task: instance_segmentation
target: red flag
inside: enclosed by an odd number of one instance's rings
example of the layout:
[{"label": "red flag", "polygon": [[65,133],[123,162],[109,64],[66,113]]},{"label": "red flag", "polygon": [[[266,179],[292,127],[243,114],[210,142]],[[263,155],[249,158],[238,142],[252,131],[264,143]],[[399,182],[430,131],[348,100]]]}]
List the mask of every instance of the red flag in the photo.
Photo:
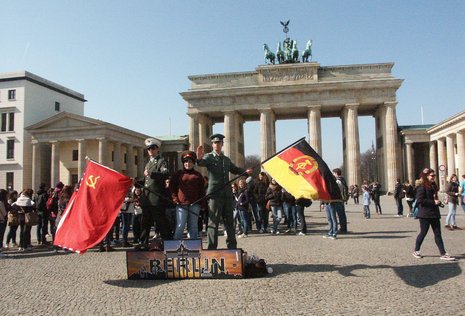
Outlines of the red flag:
[{"label": "red flag", "polygon": [[89,160],[78,191],[73,194],[66,208],[58,225],[54,241],[55,245],[80,253],[84,253],[87,249],[91,248],[101,242],[111,228],[119,211],[128,190],[133,182],[130,178],[119,173],[114,170]]}]

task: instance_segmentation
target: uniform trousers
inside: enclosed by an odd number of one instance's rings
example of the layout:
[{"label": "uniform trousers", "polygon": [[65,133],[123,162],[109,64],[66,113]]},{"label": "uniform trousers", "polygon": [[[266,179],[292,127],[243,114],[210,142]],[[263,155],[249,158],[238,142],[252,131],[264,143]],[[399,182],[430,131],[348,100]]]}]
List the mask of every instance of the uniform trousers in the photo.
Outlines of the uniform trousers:
[{"label": "uniform trousers", "polygon": [[168,219],[166,218],[165,209],[164,207],[159,205],[154,206],[150,205],[142,208],[142,224],[141,222],[142,230],[140,240],[140,244],[148,245],[150,236],[151,227],[156,223],[157,227],[160,231],[161,237],[165,240],[172,239],[172,233]]},{"label": "uniform trousers", "polygon": [[225,229],[227,233],[226,244],[228,249],[237,249],[237,241],[236,241],[234,224],[233,215],[233,202],[232,197],[222,196],[224,197],[213,197],[209,200],[208,227],[207,231],[208,245],[208,249],[217,249],[218,245],[218,229],[220,218],[224,219],[223,220]]}]

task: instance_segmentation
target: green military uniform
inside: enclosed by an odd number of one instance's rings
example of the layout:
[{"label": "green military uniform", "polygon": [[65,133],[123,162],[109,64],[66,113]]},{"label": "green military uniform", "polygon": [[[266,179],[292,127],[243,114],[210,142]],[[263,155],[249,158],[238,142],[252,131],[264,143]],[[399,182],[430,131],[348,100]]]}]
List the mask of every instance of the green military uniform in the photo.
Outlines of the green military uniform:
[{"label": "green military uniform", "polygon": [[231,187],[228,183],[229,181],[229,173],[238,174],[243,174],[245,170],[234,165],[229,158],[222,153],[218,154],[214,151],[204,155],[203,158],[197,161],[199,167],[206,167],[208,171],[208,189],[207,193],[210,197],[209,204],[209,215],[207,232],[208,242],[208,249],[217,249],[218,243],[218,228],[220,215],[223,219],[227,235],[226,242],[228,249],[235,249],[237,245],[235,234],[233,215],[233,199]]}]

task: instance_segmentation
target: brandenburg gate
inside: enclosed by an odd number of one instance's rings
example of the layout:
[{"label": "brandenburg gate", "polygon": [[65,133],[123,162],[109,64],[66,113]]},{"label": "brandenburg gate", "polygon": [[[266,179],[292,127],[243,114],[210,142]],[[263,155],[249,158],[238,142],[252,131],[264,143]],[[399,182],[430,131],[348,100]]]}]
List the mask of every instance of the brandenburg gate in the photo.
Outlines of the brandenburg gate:
[{"label": "brandenburg gate", "polygon": [[243,124],[247,121],[260,121],[261,160],[265,159],[276,153],[276,121],[286,119],[308,119],[308,137],[310,145],[321,155],[322,151],[321,130],[321,119],[331,117],[341,117],[344,171],[348,184],[361,184],[359,132],[358,116],[371,116],[375,118],[377,179],[382,185],[383,190],[393,192],[396,178],[401,176],[401,152],[398,140],[396,112],[396,92],[404,81],[393,77],[391,71],[394,63],[386,63],[322,67],[318,62],[304,62],[295,64],[264,65],[258,66],[254,71],[190,76],[191,86],[189,90],[180,94],[188,104],[190,149],[194,150],[201,144],[208,150],[210,146],[209,137],[214,123],[224,123],[225,144],[224,151],[238,165],[244,165],[244,136]]}]

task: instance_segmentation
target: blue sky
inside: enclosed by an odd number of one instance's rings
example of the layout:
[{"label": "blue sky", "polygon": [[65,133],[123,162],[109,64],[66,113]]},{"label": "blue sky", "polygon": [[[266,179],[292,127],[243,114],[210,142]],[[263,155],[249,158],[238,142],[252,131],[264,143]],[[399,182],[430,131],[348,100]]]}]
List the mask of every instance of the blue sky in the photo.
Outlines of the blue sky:
[{"label": "blue sky", "polygon": [[[424,113],[424,124],[437,123],[465,109],[465,1],[272,1],[195,1],[96,1],[41,1],[1,0],[0,33],[3,39],[0,51],[0,72],[26,70],[84,94],[87,100],[85,115],[151,135],[188,135],[187,105],[178,93],[188,89],[190,84],[187,76],[214,73],[249,71],[264,63],[262,45],[267,42],[271,48],[284,38],[280,21],[291,20],[289,36],[297,41],[301,51],[309,38],[313,40],[313,60],[324,66],[394,62],[393,76],[405,80],[398,92],[397,122],[401,125],[421,124],[421,106]],[[341,120],[334,118],[322,120],[323,158],[332,168],[342,163]],[[306,120],[277,121],[277,149],[282,148],[308,133]],[[259,122],[245,123],[246,155],[259,153]],[[360,117],[361,152],[369,149],[374,138],[374,118]],[[219,124],[214,130],[221,133],[223,126]]]}]

